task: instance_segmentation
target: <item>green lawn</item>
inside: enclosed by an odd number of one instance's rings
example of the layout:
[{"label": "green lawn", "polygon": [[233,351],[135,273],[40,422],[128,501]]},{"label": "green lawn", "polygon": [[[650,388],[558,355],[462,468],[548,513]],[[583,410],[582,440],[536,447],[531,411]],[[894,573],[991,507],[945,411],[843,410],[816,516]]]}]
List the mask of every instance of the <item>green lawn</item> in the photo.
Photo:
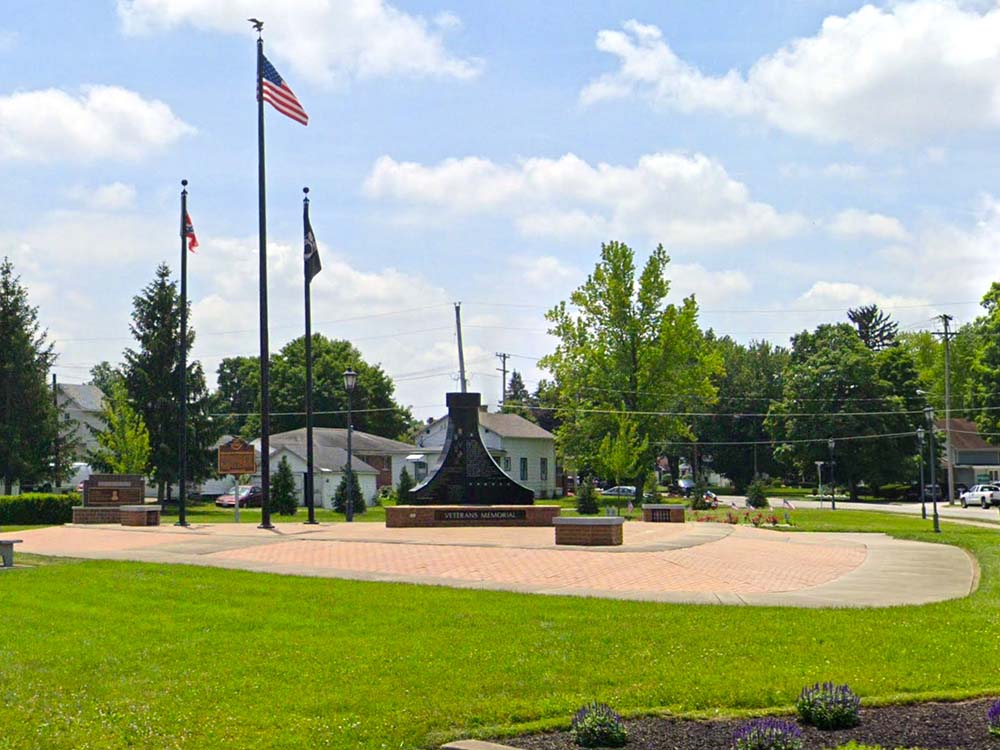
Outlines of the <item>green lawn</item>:
[{"label": "green lawn", "polygon": [[[216,523],[235,523],[234,508],[221,508],[209,503],[188,505],[185,519],[191,524]],[[356,522],[385,522],[385,512],[383,506],[369,507],[364,513],[355,513],[354,518]],[[271,512],[271,523],[304,523],[308,517],[306,508],[302,507],[294,515],[284,516]],[[240,523],[261,524],[261,508],[240,508]],[[344,514],[318,507],[315,512],[316,520],[326,523],[346,520]],[[175,504],[164,508],[162,514],[163,524],[177,522],[178,510]]]},{"label": "green lawn", "polygon": [[790,706],[803,684],[829,679],[848,683],[869,701],[1000,694],[1000,538],[994,530],[947,524],[939,537],[920,519],[862,512],[799,510],[792,515],[799,529],[887,530],[902,537],[959,544],[975,552],[983,569],[980,590],[967,599],[926,606],[873,610],[822,610],[678,605],[536,596],[403,585],[300,578],[203,568],[108,562],[54,562],[0,575],[0,748],[89,748],[372,748],[429,747],[449,737],[493,734],[566,723],[577,706],[595,697],[629,714],[665,710],[697,715],[767,711]]}]

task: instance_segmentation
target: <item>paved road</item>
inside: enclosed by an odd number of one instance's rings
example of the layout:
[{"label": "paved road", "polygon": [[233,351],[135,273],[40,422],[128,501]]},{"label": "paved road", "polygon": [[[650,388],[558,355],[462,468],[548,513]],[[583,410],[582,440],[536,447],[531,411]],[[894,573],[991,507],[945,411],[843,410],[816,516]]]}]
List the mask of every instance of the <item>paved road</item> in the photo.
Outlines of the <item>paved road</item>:
[{"label": "paved road", "polygon": [[[1000,520],[1000,513],[997,508],[985,509],[978,507],[963,508],[958,504],[950,506],[946,503],[938,502],[938,515],[943,518],[982,522],[992,522],[995,526]],[[921,515],[921,503],[894,504],[884,503],[854,503],[838,499],[836,504],[838,509],[863,510],[905,514],[912,515]],[[795,507],[808,508],[815,508],[820,507],[820,503],[816,501],[795,498],[791,500]],[[927,514],[930,519],[932,512],[932,504],[927,502]],[[829,508],[830,504],[828,499],[822,502],[822,507]]]}]

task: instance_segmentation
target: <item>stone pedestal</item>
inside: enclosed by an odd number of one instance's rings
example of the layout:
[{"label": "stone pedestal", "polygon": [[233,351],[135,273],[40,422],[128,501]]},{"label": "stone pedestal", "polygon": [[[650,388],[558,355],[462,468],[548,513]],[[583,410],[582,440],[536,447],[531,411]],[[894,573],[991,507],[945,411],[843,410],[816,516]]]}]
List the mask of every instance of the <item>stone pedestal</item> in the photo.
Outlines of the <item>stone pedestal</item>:
[{"label": "stone pedestal", "polygon": [[642,504],[643,522],[666,523],[685,523],[685,506],[680,504]]},{"label": "stone pedestal", "polygon": [[551,526],[555,518],[559,516],[561,508],[557,505],[500,505],[480,506],[458,505],[402,505],[386,507],[386,526],[390,528],[415,527],[517,526]]},{"label": "stone pedestal", "polygon": [[114,506],[92,507],[76,506],[72,508],[72,524],[120,524],[120,507]]},{"label": "stone pedestal", "polygon": [[120,522],[122,526],[160,526],[161,509],[161,505],[129,505],[120,507]]},{"label": "stone pedestal", "polygon": [[599,546],[618,546],[623,544],[623,531],[624,517],[574,517],[556,518],[552,521],[555,528],[555,544],[560,545]]}]

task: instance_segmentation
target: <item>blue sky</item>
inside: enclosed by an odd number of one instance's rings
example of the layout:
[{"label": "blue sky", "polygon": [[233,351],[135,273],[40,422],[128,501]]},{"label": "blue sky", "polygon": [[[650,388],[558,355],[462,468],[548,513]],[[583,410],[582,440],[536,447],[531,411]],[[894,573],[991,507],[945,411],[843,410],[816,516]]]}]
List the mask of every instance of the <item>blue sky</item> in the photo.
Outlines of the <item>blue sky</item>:
[{"label": "blue sky", "polygon": [[312,118],[306,129],[270,109],[266,111],[272,344],[276,349],[301,332],[301,187],[308,184],[324,269],[313,285],[316,330],[352,341],[396,378],[399,399],[421,417],[439,413],[457,374],[452,302],[461,300],[470,385],[494,403],[501,389],[494,352],[507,351],[530,385],[540,377],[533,360],[552,349],[542,314],[585,279],[604,240],[626,240],[641,259],[660,241],[670,251],[674,300],[695,292],[705,324],[744,341],[762,337],[784,344],[795,330],[842,317],[847,307],[878,301],[909,331],[926,326],[941,311],[968,322],[998,269],[1000,229],[996,158],[1000,120],[1000,12],[993,3],[926,0],[867,6],[850,2],[464,2],[123,0],[117,3],[18,2],[0,18],[0,60],[8,74],[0,91],[1,253],[12,257],[61,355],[57,373],[66,382],[83,382],[92,363],[119,360],[128,339],[130,303],[161,259],[178,266],[177,205],[180,178],[190,180],[190,212],[202,246],[189,264],[198,356],[212,374],[223,356],[256,353],[256,148],[253,35],[245,18],[263,18],[267,53]]}]

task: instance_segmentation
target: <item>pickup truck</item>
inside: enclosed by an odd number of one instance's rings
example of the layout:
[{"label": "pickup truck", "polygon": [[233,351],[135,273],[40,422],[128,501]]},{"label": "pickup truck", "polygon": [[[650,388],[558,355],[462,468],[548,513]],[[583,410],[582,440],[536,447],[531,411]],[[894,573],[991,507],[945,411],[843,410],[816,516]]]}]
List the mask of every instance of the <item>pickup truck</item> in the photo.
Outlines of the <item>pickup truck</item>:
[{"label": "pickup truck", "polygon": [[1000,505],[1000,486],[989,484],[984,484],[980,485],[975,485],[967,491],[960,495],[961,506],[965,508],[971,505],[977,504],[984,508],[988,508],[993,505]]}]

